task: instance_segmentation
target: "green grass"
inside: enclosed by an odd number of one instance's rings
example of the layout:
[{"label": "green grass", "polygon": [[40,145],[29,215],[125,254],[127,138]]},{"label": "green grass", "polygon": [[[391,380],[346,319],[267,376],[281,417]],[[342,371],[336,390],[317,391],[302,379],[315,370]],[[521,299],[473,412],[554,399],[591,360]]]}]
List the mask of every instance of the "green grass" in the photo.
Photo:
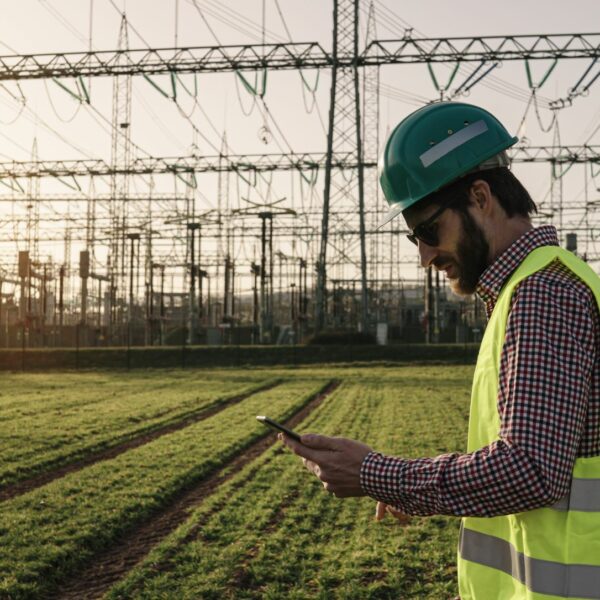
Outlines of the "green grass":
[{"label": "green grass", "polygon": [[[194,513],[190,519],[153,551],[146,561],[107,594],[109,599],[140,598],[274,599],[343,598],[448,598],[456,594],[455,571],[457,520],[440,517],[426,519],[416,518],[404,528],[391,519],[378,523],[373,520],[375,502],[368,499],[339,500],[324,492],[319,482],[302,468],[297,458],[277,445],[243,470],[223,486]],[[302,429],[361,439],[380,451],[410,457],[425,456],[464,448],[466,433],[471,368],[437,369],[369,369],[346,372],[347,380],[303,425]]]},{"label": "green grass", "polygon": [[[98,431],[125,436],[128,427],[148,428],[198,405],[195,397],[213,397],[216,390],[243,389],[277,379],[284,384],[259,393],[207,419],[104,462],[93,465],[0,505],[0,599],[52,597],[57,585],[79,571],[138,524],[170,504],[182,489],[218,470],[266,431],[253,417],[264,413],[281,421],[298,409],[314,391],[333,378],[345,383],[298,427],[298,431],[315,431],[361,439],[382,452],[408,457],[427,456],[465,448],[471,366],[365,367],[340,366],[134,372],[130,373],[77,373],[7,375],[0,398],[0,451],[7,461],[34,454],[33,446],[44,442],[44,423],[53,423],[47,434],[59,438],[65,450],[94,436],[94,414],[102,415]],[[157,546],[146,560],[108,593],[110,598],[273,598],[420,598],[445,599],[455,595],[455,556],[457,520],[440,517],[415,519],[405,528],[390,519],[377,524],[373,519],[375,502],[369,499],[339,500],[324,492],[319,482],[302,468],[297,458],[277,445],[252,462],[208,497],[181,527]],[[28,436],[6,439],[4,427],[13,422],[31,428]],[[137,413],[140,422],[127,421]]]},{"label": "green grass", "polygon": [[241,403],[225,409],[212,417],[125,453],[112,460],[101,462],[0,505],[0,597],[21,598],[35,598],[51,591],[54,585],[79,568],[99,551],[109,545],[130,528],[166,504],[182,489],[218,468],[266,432],[265,428],[253,418],[256,414],[267,413],[277,419],[285,419],[303,405],[312,394],[323,386],[325,379],[295,379],[267,391],[258,393]]},{"label": "green grass", "polygon": [[182,377],[180,372],[150,372],[130,374],[92,373],[83,376],[75,374],[4,375],[4,390],[0,395],[0,486],[15,482],[51,468],[66,464],[94,451],[110,447],[156,428],[179,420],[227,398],[250,391],[265,383],[265,378],[248,373],[207,375],[206,373],[191,372]]}]

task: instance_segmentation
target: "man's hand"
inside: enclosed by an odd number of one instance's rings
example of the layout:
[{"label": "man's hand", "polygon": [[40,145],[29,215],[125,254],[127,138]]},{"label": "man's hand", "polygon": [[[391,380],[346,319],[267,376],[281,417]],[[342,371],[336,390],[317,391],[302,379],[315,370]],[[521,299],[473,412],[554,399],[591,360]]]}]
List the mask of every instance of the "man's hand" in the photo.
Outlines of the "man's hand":
[{"label": "man's hand", "polygon": [[382,502],[377,502],[376,509],[375,520],[379,521],[383,520],[388,513],[398,520],[399,523],[403,525],[409,523],[411,519],[410,516]]},{"label": "man's hand", "polygon": [[302,444],[283,434],[279,434],[279,439],[295,453],[303,458],[303,462],[306,468],[317,476],[323,483],[324,488],[331,493],[340,498],[365,495],[360,484],[360,471],[363,460],[372,449],[368,446],[360,442],[348,439],[330,437],[314,434],[306,434],[301,436]]}]

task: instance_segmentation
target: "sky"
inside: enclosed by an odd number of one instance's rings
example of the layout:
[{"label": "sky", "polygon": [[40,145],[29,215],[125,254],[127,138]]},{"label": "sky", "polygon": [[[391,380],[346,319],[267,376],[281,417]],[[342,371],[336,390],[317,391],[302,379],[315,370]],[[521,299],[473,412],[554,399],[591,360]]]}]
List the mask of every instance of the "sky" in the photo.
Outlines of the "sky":
[{"label": "sky", "polygon": [[[0,55],[116,50],[123,11],[127,14],[129,48],[201,46],[269,42],[319,42],[327,50],[331,47],[333,2],[280,0],[170,0],[166,1],[130,0],[3,0],[0,24]],[[192,153],[214,155],[223,147],[223,135],[231,153],[325,152],[330,78],[327,72],[304,71],[302,79],[297,72],[269,72],[263,97],[273,120],[264,118],[264,112],[235,73],[182,75],[178,83],[178,106],[142,77],[133,77],[131,132],[134,156],[184,156]],[[112,79],[105,76],[86,80],[91,106],[84,105],[51,80],[4,82],[0,88],[0,161],[30,160],[36,151],[39,160],[102,158],[110,163],[111,149]],[[568,3],[551,0],[507,0],[500,2],[406,0],[401,3],[379,0],[374,3],[378,39],[400,39],[410,28],[412,37],[443,37],[577,33],[594,33],[600,23],[600,1],[578,0]],[[600,144],[600,77],[588,94],[557,113],[557,128],[547,102],[564,97],[590,64],[589,60],[561,60],[537,94],[538,106],[533,102],[523,61],[508,61],[459,100],[481,105],[497,115],[509,131],[531,145],[552,145],[558,138],[563,145]],[[316,224],[321,204],[323,185],[322,175],[311,185],[298,175],[287,173],[252,181],[203,175],[193,195],[197,214],[223,207],[232,209],[276,202],[299,213],[294,223]],[[379,147],[395,124],[423,103],[440,97],[424,64],[381,67]],[[588,204],[600,198],[600,175],[588,166],[574,166],[563,178],[563,202],[571,206],[564,214],[565,231],[575,231],[589,224],[598,226],[598,208]],[[86,203],[43,203],[39,253],[60,264],[66,251],[61,237],[65,227],[73,231],[73,256],[84,244],[76,239],[86,221]],[[0,269],[13,270],[17,251],[26,247],[27,195],[35,192],[32,183],[23,182],[24,195],[5,186],[0,192]],[[184,203],[165,203],[153,205],[153,225],[158,231],[155,250],[174,265],[186,260],[181,219]],[[230,230],[229,248],[241,264],[257,259],[259,220],[250,217],[223,225]],[[545,215],[550,215],[550,169],[548,165],[514,165],[514,171],[524,182]],[[414,249],[402,241],[390,249],[369,247],[394,277],[416,277]],[[46,178],[39,182],[40,196],[74,194],[74,183],[87,195],[109,193],[111,181],[104,179],[59,182]],[[186,195],[186,184],[171,176],[131,178],[129,192]],[[315,259],[319,239],[313,234],[280,241],[278,248],[285,256]],[[95,268],[101,271],[106,262],[106,222],[99,218],[94,253]],[[595,238],[581,232],[580,250],[600,259],[600,233],[596,226]],[[532,81],[540,81],[552,63],[532,60]],[[434,69],[438,82],[448,81],[450,66],[437,64]],[[154,76],[152,82],[169,94],[171,83],[167,76]],[[460,67],[450,91],[467,77],[472,65]],[[132,219],[139,218],[151,207],[134,205]],[[247,82],[260,85],[262,77],[245,72]],[[363,41],[368,2],[361,3]],[[383,211],[382,199],[367,198],[367,202]],[[74,92],[77,84],[72,78],[61,82]],[[98,202],[98,215],[107,214],[107,206]],[[284,216],[277,223],[293,224]],[[206,254],[218,252],[214,244]]]}]

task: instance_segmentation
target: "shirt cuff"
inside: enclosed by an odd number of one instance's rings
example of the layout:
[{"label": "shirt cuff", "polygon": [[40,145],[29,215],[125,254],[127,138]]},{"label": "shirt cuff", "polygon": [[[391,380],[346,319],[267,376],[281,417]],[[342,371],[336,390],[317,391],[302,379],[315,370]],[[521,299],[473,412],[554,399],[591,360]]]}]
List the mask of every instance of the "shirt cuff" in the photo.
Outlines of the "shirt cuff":
[{"label": "shirt cuff", "polygon": [[360,475],[360,483],[365,494],[379,501],[394,505],[401,493],[400,488],[400,470],[404,459],[387,457],[380,453],[372,451],[365,457],[361,466]]}]

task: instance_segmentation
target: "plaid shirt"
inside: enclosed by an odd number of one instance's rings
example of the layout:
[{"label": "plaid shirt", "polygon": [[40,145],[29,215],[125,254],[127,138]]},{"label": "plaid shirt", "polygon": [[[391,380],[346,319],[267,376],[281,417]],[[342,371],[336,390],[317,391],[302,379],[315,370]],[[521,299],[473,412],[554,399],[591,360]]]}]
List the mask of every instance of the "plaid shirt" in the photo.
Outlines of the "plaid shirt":
[{"label": "plaid shirt", "polygon": [[[575,458],[600,455],[600,318],[593,293],[558,260],[522,281],[513,294],[501,358],[497,404],[501,423],[500,438],[488,446],[471,453],[448,453],[433,458],[407,459],[386,456],[372,451],[365,459],[361,468],[361,484],[367,495],[393,506],[407,514],[422,515],[492,516],[515,513],[553,504],[569,492]],[[489,319],[503,284],[532,249],[546,245],[558,245],[556,230],[549,225],[527,231],[493,262],[482,275],[476,292],[485,303]]]}]

